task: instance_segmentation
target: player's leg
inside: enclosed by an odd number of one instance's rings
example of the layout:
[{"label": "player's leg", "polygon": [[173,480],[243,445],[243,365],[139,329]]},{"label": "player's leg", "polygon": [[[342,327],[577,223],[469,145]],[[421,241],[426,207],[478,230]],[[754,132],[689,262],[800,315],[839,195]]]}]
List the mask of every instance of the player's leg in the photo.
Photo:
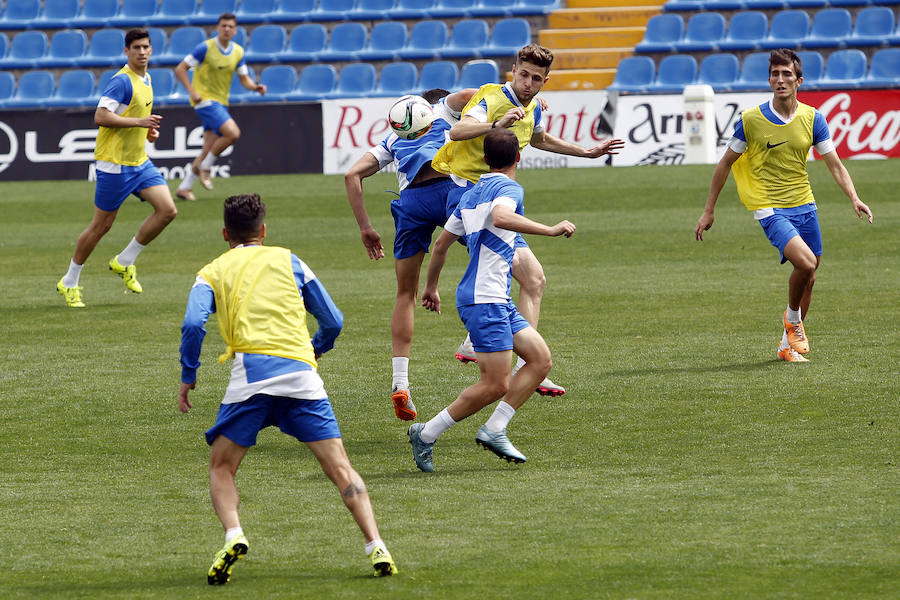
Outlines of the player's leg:
[{"label": "player's leg", "polygon": [[79,284],[81,274],[84,264],[102,237],[108,232],[116,218],[118,208],[108,211],[95,206],[91,222],[83,232],[78,237],[73,255],[67,273],[58,281],[57,290],[65,299],[67,306],[74,308],[84,307],[85,305],[82,299],[82,288]]},{"label": "player's leg", "polygon": [[235,475],[248,447],[237,444],[223,435],[218,435],[211,444],[209,475],[210,481],[210,495],[214,509],[226,533],[226,541],[224,546],[216,555],[208,573],[208,584],[213,585],[222,585],[229,581],[234,563],[249,551],[249,543],[243,533],[238,513],[239,495],[235,483]]},{"label": "player's leg", "polygon": [[211,179],[211,171],[216,160],[225,150],[236,142],[240,138],[241,132],[236,122],[228,114],[224,106],[218,106],[218,110],[228,116],[217,129],[218,136],[214,141],[209,151],[200,162],[198,168],[193,171],[198,177],[202,185],[209,190],[213,189],[213,185]]},{"label": "player's leg", "polygon": [[414,420],[418,413],[410,397],[410,387],[408,369],[412,338],[414,329],[414,311],[416,303],[421,265],[425,255],[425,251],[420,251],[412,256],[395,260],[395,268],[397,283],[397,292],[391,320],[392,356],[392,392],[391,396],[396,416],[403,420]]}]

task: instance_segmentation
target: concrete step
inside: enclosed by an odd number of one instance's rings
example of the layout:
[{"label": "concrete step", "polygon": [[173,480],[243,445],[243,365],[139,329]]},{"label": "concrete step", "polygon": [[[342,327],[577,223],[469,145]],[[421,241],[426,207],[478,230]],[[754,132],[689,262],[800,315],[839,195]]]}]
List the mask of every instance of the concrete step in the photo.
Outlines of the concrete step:
[{"label": "concrete step", "polygon": [[548,28],[552,29],[575,28],[644,26],[651,17],[661,12],[659,7],[654,7],[598,8],[572,9],[563,9],[555,11],[548,16]]},{"label": "concrete step", "polygon": [[554,60],[551,70],[551,76],[555,76],[558,69],[581,69],[616,68],[620,60],[633,55],[633,47],[623,48],[591,49],[567,49],[554,51]]},{"label": "concrete step", "polygon": [[635,26],[631,27],[585,28],[539,30],[538,42],[554,51],[569,49],[597,49],[633,47],[642,40],[645,30],[645,26]]}]

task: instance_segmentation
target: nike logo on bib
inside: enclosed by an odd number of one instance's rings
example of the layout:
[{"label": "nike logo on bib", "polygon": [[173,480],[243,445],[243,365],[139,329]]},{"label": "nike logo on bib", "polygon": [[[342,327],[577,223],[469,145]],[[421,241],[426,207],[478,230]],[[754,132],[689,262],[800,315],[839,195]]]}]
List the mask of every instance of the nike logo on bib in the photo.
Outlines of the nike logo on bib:
[{"label": "nike logo on bib", "polygon": [[787,142],[785,141],[774,144],[772,144],[769,142],[766,143],[768,149],[772,149],[785,143]]}]

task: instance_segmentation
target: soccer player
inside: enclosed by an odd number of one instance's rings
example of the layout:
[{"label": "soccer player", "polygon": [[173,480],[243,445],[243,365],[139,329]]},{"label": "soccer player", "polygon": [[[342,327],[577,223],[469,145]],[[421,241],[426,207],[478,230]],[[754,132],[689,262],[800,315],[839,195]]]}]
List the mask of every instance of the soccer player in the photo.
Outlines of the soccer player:
[{"label": "soccer player", "polygon": [[[288,249],[264,246],[266,206],[256,194],[233,196],[225,200],[223,237],[232,248],[201,269],[190,292],[182,330],[181,359],[182,373],[178,404],[184,414],[192,407],[187,394],[196,386],[196,373],[207,321],[212,311],[217,314],[220,332],[227,345],[220,363],[233,356],[232,375],[213,427],[205,433],[210,449],[210,490],[213,507],[224,528],[226,541],[207,573],[210,585],[227,584],[235,562],[249,551],[249,543],[242,530],[238,514],[239,499],[234,477],[249,447],[255,445],[259,430],[274,425],[309,446],[327,476],[336,484],[348,509],[366,538],[366,549],[377,576],[394,575],[397,571],[392,558],[380,537],[366,486],[349,462],[329,399],[317,370],[317,358],[332,348],[342,327],[343,316],[309,267]],[[319,329],[311,340],[306,321],[306,311],[316,318]]]},{"label": "soccer player", "polygon": [[[193,201],[195,197],[191,189],[195,178],[199,178],[204,188],[212,191],[211,170],[217,157],[240,138],[241,131],[227,110],[232,76],[236,71],[243,88],[265,95],[267,86],[254,81],[243,58],[244,48],[231,41],[237,30],[236,15],[225,12],[219,16],[216,28],[217,36],[200,44],[175,67],[175,75],[190,95],[190,102],[204,126],[204,141],[202,149],[176,191],[178,198]],[[195,68],[193,84],[188,76],[189,68]]]},{"label": "soccer player", "polygon": [[108,232],[115,220],[119,208],[130,194],[134,194],[142,201],[148,202],[155,210],[144,221],[126,248],[108,262],[109,269],[122,278],[126,288],[135,293],[142,293],[142,286],[137,280],[135,262],[139,254],[178,214],[166,182],[147,155],[145,149],[145,142],[158,140],[161,115],[152,114],[153,93],[147,67],[152,51],[148,32],[143,29],[132,29],[126,33],[124,51],[128,63],[113,76],[103,92],[94,115],[94,122],[99,128],[95,146],[96,173],[95,206],[92,221],[79,237],[67,272],[57,284],[57,290],[65,299],[67,306],[75,308],[84,307],[80,277],[85,262],[103,236]]},{"label": "soccer player", "polygon": [[[433,449],[436,439],[454,424],[502,398],[489,419],[476,433],[476,442],[508,461],[522,463],[527,459],[510,441],[506,433],[508,423],[550,371],[551,354],[543,338],[519,312],[509,296],[517,232],[571,237],[576,227],[566,219],[551,227],[524,217],[524,189],[514,180],[519,156],[519,144],[515,134],[506,128],[498,128],[483,137],[484,156],[491,173],[481,175],[477,184],[463,195],[436,242],[429,262],[422,302],[427,309],[440,312],[438,281],[449,248],[459,237],[465,235],[470,261],[456,292],[457,311],[471,337],[481,373],[480,381],[464,390],[455,401],[426,423],[415,423],[407,430],[416,466],[424,472],[433,472]],[[513,349],[525,363],[511,377],[509,368]]]},{"label": "soccer player", "polygon": [[[465,188],[476,183],[481,175],[488,172],[482,149],[484,134],[496,128],[509,128],[516,134],[520,149],[530,143],[534,147],[555,153],[595,159],[606,154],[615,154],[625,145],[621,139],[608,139],[590,148],[584,148],[551,135],[544,129],[541,106],[534,98],[548,80],[554,54],[548,49],[533,43],[520,49],[512,69],[513,81],[505,84],[487,84],[481,87],[464,109],[462,119],[450,129],[450,142],[441,148],[433,160],[433,166],[438,171],[449,175],[463,188],[451,194],[449,205],[451,211]],[[523,317],[537,329],[543,292],[546,282],[542,266],[521,235],[516,238],[516,262],[512,273],[520,285],[518,307]],[[558,396],[565,393],[565,389],[548,379],[539,383],[536,390],[543,395]],[[477,362],[469,337],[457,349],[457,358],[464,362]],[[524,360],[520,357],[515,368],[524,365]]]},{"label": "soccer player", "polygon": [[815,201],[808,179],[807,162],[811,146],[820,154],[838,185],[850,199],[851,207],[860,219],[867,214],[869,224],[873,221],[871,209],[859,199],[848,171],[840,161],[823,115],[813,108],[798,101],[797,92],[803,80],[801,60],[791,49],[781,49],[770,52],[768,83],[773,92],[772,100],[742,112],[723,156],[714,170],[704,211],[695,228],[696,240],[703,241],[703,233],[713,225],[715,206],[730,169],[733,173],[741,201],[759,222],[771,244],[779,250],[781,263],[790,262],[793,267],[788,286],[788,303],[782,319],[783,333],[777,352],[778,358],[788,362],[809,362],[804,356],[810,348],[803,322],[808,313],[815,276],[822,254],[822,242]]},{"label": "soccer player", "polygon": [[452,93],[437,88],[422,95],[434,107],[435,119],[428,133],[418,139],[405,140],[392,133],[362,156],[345,174],[345,185],[349,201],[359,227],[362,240],[370,259],[377,260],[385,256],[380,236],[371,223],[365,205],[361,180],[376,173],[389,164],[396,163],[400,195],[390,203],[395,226],[394,254],[397,292],[391,320],[392,356],[392,386],[391,397],[396,416],[403,420],[413,420],[418,415],[410,394],[409,373],[409,359],[414,326],[414,310],[418,292],[420,268],[436,227],[443,226],[448,216],[446,206],[448,193],[457,187],[449,177],[434,170],[430,162],[446,138],[446,133],[459,119],[461,110],[476,91],[472,88]]}]

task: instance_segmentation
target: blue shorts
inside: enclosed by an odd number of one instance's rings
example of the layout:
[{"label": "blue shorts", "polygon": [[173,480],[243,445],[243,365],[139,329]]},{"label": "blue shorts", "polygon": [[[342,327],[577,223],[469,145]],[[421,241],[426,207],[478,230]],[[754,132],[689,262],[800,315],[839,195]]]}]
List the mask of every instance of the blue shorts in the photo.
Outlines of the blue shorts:
[{"label": "blue shorts", "polygon": [[799,235],[816,256],[821,256],[823,248],[820,228],[817,216],[817,210],[813,209],[797,214],[779,211],[772,215],[760,220],[760,224],[771,244],[779,250],[781,264],[785,263],[784,248],[791,239]]},{"label": "blue shorts", "polygon": [[102,210],[111,212],[118,210],[128,196],[133,194],[143,201],[138,192],[149,187],[160,185],[167,185],[165,180],[149,159],[137,167],[122,166],[122,173],[108,173],[101,171],[96,172],[97,180],[95,192],[95,206]]},{"label": "blue shorts", "polygon": [[329,400],[326,398],[318,400],[303,400],[260,394],[256,394],[245,401],[221,405],[214,426],[205,433],[207,442],[210,446],[220,434],[241,446],[248,447],[255,445],[258,432],[266,427],[277,425],[283,432],[296,438],[302,442],[311,442],[342,437]]},{"label": "blue shorts", "polygon": [[469,334],[475,351],[480,352],[497,352],[513,349],[513,335],[530,326],[527,320],[522,317],[514,303],[510,302],[505,304],[497,303],[491,303],[457,306],[458,313]]},{"label": "blue shorts", "polygon": [[395,259],[404,259],[429,250],[433,232],[436,227],[443,226],[446,221],[445,209],[448,193],[457,186],[448,178],[435,178],[414,187],[407,187],[400,193],[400,197],[391,202],[391,211],[395,226],[394,253]]},{"label": "blue shorts", "polygon": [[[463,194],[474,186],[471,182],[467,182],[467,186],[463,187],[457,186],[451,190],[447,197],[446,218],[450,217],[456,209]],[[529,247],[521,233],[516,232],[515,241],[515,247]],[[465,246],[465,236],[460,237],[460,241]]]},{"label": "blue shorts", "polygon": [[211,131],[220,135],[219,130],[223,124],[232,118],[228,111],[227,107],[217,102],[213,101],[210,105],[199,108],[195,108],[196,113],[200,118],[205,131]]}]

